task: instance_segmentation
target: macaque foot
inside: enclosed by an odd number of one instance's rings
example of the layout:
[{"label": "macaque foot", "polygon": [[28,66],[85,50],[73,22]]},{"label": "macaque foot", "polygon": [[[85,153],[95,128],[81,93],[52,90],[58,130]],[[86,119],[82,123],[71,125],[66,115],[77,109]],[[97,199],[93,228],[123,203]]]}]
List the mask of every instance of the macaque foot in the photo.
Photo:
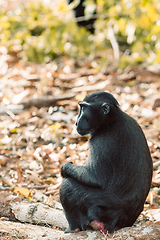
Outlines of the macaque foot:
[{"label": "macaque foot", "polygon": [[72,230],[70,227],[68,228],[63,232],[65,233],[69,233],[78,232],[79,230],[79,228]]},{"label": "macaque foot", "polygon": [[91,227],[95,230],[99,230],[103,232],[105,234],[109,233],[108,232],[107,228],[106,230],[105,227],[104,223],[96,220],[95,220],[90,223]]}]

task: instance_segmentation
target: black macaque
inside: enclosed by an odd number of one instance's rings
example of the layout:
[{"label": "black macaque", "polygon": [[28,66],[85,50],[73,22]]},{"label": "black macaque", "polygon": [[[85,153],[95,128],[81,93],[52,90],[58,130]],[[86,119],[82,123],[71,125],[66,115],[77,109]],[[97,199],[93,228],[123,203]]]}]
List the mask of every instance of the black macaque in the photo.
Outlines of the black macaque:
[{"label": "black macaque", "polygon": [[85,166],[76,166],[70,162],[63,165],[61,171],[63,179],[60,191],[60,199],[65,212],[66,217],[69,223],[69,227],[66,232],[74,231],[75,229],[84,230],[91,226],[95,229],[100,229],[105,233],[114,231],[127,226],[132,226],[135,221],[143,209],[144,203],[150,189],[152,176],[152,161],[145,137],[138,123],[131,117],[121,110],[117,101],[112,95],[106,92],[96,92],[86,97],[83,101],[79,102],[80,108],[80,112],[78,116],[76,124],[78,133],[82,135],[91,134],[89,142],[90,149],[88,159]]},{"label": "black macaque", "polygon": [[[95,19],[93,15],[92,18],[87,20],[78,21],[78,25],[82,27],[86,27],[86,29],[90,31],[92,33],[94,33],[94,25]],[[74,14],[76,18],[80,17],[84,17],[85,13],[85,8],[84,4],[85,0],[80,0],[78,5],[72,10],[74,10]],[[73,2],[74,1],[76,0],[68,0],[68,2],[69,4]],[[96,13],[95,11],[94,14]]]}]

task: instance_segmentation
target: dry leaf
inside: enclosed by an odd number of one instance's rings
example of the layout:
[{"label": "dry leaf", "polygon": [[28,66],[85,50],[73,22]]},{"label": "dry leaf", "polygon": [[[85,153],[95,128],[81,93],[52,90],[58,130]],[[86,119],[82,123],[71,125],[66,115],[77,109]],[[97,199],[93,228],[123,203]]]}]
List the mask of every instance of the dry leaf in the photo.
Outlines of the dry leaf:
[{"label": "dry leaf", "polygon": [[28,189],[23,187],[16,187],[14,190],[15,193],[18,193],[29,199],[31,199],[31,190]]}]

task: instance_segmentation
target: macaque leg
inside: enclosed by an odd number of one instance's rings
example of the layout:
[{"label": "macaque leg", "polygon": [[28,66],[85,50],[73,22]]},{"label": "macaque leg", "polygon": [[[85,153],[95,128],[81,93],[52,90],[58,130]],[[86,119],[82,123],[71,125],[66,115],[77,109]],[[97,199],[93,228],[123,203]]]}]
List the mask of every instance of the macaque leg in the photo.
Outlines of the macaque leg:
[{"label": "macaque leg", "polygon": [[72,215],[65,212],[65,215],[67,220],[69,224],[69,227],[65,230],[65,234],[66,233],[72,232],[78,229],[81,230],[79,225],[80,225],[79,221],[79,217],[77,216],[76,218],[74,213],[72,217]]}]

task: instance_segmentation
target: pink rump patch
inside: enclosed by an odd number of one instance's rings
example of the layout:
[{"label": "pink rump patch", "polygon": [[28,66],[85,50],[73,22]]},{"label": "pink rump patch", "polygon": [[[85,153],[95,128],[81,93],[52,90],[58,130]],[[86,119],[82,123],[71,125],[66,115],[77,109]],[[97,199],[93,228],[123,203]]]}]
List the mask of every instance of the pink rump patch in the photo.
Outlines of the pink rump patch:
[{"label": "pink rump patch", "polygon": [[106,234],[108,233],[107,229],[105,229],[104,223],[96,220],[95,220],[91,222],[90,225],[94,230],[99,230]]}]

